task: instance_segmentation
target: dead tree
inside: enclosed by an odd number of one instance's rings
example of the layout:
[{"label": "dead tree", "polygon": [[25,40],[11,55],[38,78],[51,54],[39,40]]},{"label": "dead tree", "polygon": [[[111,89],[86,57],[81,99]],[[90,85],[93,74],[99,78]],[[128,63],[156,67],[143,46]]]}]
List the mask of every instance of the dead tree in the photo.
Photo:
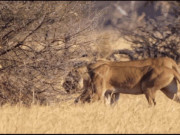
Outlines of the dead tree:
[{"label": "dead tree", "polygon": [[93,2],[75,1],[18,1],[20,2],[12,1],[2,1],[0,4],[0,10],[1,14],[0,19],[0,71],[0,100],[1,104],[9,103],[14,104],[21,103],[26,105],[30,105],[33,103],[45,104],[58,101],[57,96],[66,94],[61,85],[62,81],[73,66],[74,63],[84,54],[89,53],[87,46],[94,41],[90,39],[85,41],[84,39],[88,39],[88,33],[95,29],[98,19],[102,13],[93,10]]},{"label": "dead tree", "polygon": [[131,29],[130,30],[121,28],[121,29],[115,26],[120,32],[123,37],[131,44],[132,50],[134,54],[133,58],[138,59],[140,59],[149,57],[153,57],[153,58],[161,56],[167,56],[172,58],[178,62],[179,61],[180,61],[180,24],[180,19],[178,15],[178,14],[180,10],[180,6],[179,2],[167,2],[167,4],[170,4],[171,8],[170,8],[168,16],[160,16],[154,19],[150,19],[144,20],[140,23],[137,23],[135,28]]}]

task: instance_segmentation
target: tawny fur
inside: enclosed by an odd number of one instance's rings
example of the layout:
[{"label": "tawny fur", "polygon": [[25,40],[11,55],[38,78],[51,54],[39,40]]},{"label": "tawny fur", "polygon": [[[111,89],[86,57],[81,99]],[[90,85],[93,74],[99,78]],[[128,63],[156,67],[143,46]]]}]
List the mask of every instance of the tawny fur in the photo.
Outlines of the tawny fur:
[{"label": "tawny fur", "polygon": [[[115,74],[115,81],[117,77],[118,78],[117,74],[122,77],[123,76],[128,76],[124,82],[123,82],[125,86],[129,89],[130,88],[136,88],[132,85],[139,79],[141,79],[144,74],[146,68],[147,69],[152,69],[152,68],[158,73],[154,73],[154,76],[158,77],[161,76],[162,72],[169,71],[170,73],[167,72],[169,77],[173,74],[175,76],[174,77],[178,75],[179,71],[178,67],[175,61],[170,58],[166,57],[161,57],[159,58],[151,58],[143,60],[133,61],[119,62],[115,62],[105,61],[101,60],[96,63],[88,65],[86,71],[90,71],[90,76],[87,73],[85,80],[83,77],[84,83],[84,87],[86,87],[85,91],[88,91],[88,87],[96,87],[96,84],[91,86],[91,83],[99,83],[103,84],[101,79],[99,80],[97,78],[105,78],[108,80],[109,74]],[[161,88],[162,92],[168,97],[172,99],[174,95],[175,94],[172,94],[170,85],[178,85],[174,83],[176,83],[176,79],[172,79],[170,78],[168,79],[172,81],[167,83],[169,84],[164,86],[164,88]],[[94,99],[100,99],[104,93],[107,89],[116,89],[114,88],[109,88],[107,87],[105,91],[101,90],[102,89],[104,89],[104,86],[100,89],[100,86],[97,87],[99,88],[95,90]],[[82,93],[76,100],[76,103],[79,99],[84,101]],[[117,81],[118,82],[110,82],[112,83],[116,86],[117,85],[122,85],[122,81],[121,83]],[[91,81],[92,77],[90,77],[92,74],[96,74],[93,80],[98,80],[98,81]],[[137,91],[133,91],[134,94],[139,92],[141,88],[139,87],[140,88],[137,87]],[[111,72],[109,73],[110,68],[111,70],[113,69],[117,71]],[[122,87],[124,91],[125,89],[126,88]],[[170,72],[174,72],[174,70],[176,74]],[[117,66],[118,70],[115,68]],[[138,67],[143,67],[141,68],[136,68]],[[111,80],[108,81],[112,81],[112,78]],[[105,75],[108,74],[108,76]],[[164,68],[167,67],[169,68]],[[118,97],[120,96],[115,96]],[[147,101],[150,102],[152,101]]]}]

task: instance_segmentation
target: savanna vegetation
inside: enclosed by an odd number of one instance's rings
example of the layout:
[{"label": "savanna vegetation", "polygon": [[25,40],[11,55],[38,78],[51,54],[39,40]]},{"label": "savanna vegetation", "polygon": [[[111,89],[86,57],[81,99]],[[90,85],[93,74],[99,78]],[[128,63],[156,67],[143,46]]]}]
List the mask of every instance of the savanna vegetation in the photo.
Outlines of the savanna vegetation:
[{"label": "savanna vegetation", "polygon": [[[0,133],[180,133],[179,127],[180,123],[180,105],[166,98],[162,93],[158,93],[157,98],[158,105],[153,108],[148,108],[144,96],[121,95],[118,105],[113,107],[107,106],[100,102],[96,102],[92,104],[76,105],[73,104],[74,100],[82,91],[78,85],[80,78],[72,69],[92,63],[99,59],[105,59],[113,61],[133,60],[152,57],[167,56],[173,58],[179,65],[180,59],[180,5],[179,1],[140,2],[141,8],[135,8],[135,2],[131,2],[127,5],[120,2],[82,1],[0,1],[0,106],[1,121],[0,128]],[[154,11],[155,16],[147,15],[149,8]]]}]

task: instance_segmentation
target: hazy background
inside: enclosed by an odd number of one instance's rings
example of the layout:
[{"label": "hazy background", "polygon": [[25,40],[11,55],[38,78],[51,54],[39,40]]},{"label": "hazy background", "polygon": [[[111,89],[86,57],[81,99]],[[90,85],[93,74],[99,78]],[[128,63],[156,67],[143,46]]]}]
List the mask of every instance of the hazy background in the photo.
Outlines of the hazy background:
[{"label": "hazy background", "polygon": [[81,94],[83,90],[79,86],[80,75],[72,70],[94,62],[100,59],[104,59],[114,61],[134,60],[148,58],[154,58],[162,56],[167,56],[175,60],[179,65],[180,59],[180,1],[0,1],[0,103],[1,107],[0,112],[0,133],[179,133],[180,117],[180,108],[178,103],[170,100],[159,91],[156,96],[157,106],[153,108],[149,108],[144,95],[137,96],[129,95],[122,95],[117,106],[113,107],[107,106],[100,102],[89,104],[75,106],[73,103],[75,98]]},{"label": "hazy background", "polygon": [[157,1],[69,1],[36,1],[32,2],[28,1],[21,2],[9,1],[2,1],[0,4],[1,17],[0,15],[0,64],[1,68],[0,83],[0,101],[2,105],[6,103],[14,104],[21,103],[29,106],[33,103],[48,104],[59,102],[63,100],[74,100],[73,94],[81,93],[82,90],[78,88],[78,82],[81,77],[71,71],[72,69],[80,67],[96,61],[98,59],[107,59],[113,61],[133,60],[152,57],[167,56],[178,62],[180,61],[179,44],[179,20],[180,6],[179,2]]}]

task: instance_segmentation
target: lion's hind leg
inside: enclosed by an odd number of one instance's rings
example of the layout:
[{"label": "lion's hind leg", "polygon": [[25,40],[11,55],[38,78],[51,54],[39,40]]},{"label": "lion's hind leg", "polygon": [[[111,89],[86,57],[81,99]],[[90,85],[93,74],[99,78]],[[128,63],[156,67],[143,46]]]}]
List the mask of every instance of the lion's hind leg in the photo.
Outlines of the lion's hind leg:
[{"label": "lion's hind leg", "polygon": [[[147,99],[150,106],[152,106],[152,104],[156,105],[155,99],[155,95],[157,90],[162,90],[162,89],[167,87],[170,83],[171,85],[171,83],[174,78],[174,74],[173,76],[172,72],[168,72],[168,74],[164,72],[159,73],[157,72],[153,72],[150,77],[146,80],[143,81],[142,86],[143,86],[142,89],[144,91],[144,95],[145,94]],[[167,94],[167,92],[168,91],[164,91],[164,94],[165,92],[167,96],[168,95],[169,97],[173,95]]]}]

